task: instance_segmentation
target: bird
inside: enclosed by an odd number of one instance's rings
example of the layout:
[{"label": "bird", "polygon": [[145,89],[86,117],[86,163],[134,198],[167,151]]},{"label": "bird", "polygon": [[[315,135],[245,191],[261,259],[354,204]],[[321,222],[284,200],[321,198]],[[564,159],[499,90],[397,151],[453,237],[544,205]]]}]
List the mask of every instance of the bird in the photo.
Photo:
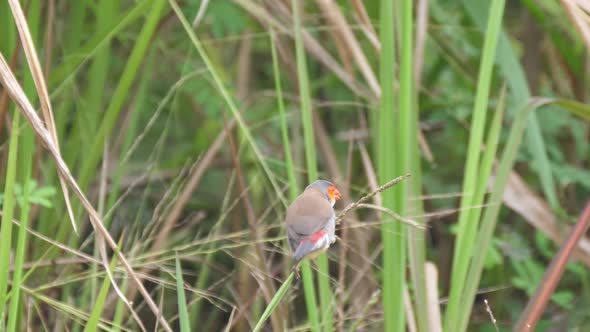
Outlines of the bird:
[{"label": "bird", "polygon": [[333,207],[337,200],[341,199],[341,194],[332,182],[324,180],[317,180],[306,187],[303,193],[295,199],[287,209],[285,221],[288,242],[293,254],[293,258],[295,262],[294,269],[298,273],[297,267],[301,260],[305,258],[313,259],[320,253],[326,250],[336,240],[335,233],[335,221],[336,217]]}]

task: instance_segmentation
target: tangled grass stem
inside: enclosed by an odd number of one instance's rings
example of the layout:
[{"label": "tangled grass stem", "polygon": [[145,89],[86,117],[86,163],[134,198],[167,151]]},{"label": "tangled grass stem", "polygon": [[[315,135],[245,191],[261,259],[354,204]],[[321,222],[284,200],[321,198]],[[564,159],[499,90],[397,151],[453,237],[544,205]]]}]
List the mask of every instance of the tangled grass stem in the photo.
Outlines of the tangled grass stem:
[{"label": "tangled grass stem", "polygon": [[[376,190],[362,197],[358,200],[350,204],[343,210],[339,213],[336,219],[336,223],[340,223],[346,214],[355,209],[363,206],[363,202],[364,203],[369,200],[379,193],[384,191],[389,188],[393,186],[410,177],[412,175],[409,173],[398,177],[377,188]],[[381,211],[387,213],[391,215],[392,211],[386,210],[388,211]],[[368,205],[363,207],[370,207],[372,208],[376,206],[370,206]],[[415,224],[415,222],[412,223]]]}]

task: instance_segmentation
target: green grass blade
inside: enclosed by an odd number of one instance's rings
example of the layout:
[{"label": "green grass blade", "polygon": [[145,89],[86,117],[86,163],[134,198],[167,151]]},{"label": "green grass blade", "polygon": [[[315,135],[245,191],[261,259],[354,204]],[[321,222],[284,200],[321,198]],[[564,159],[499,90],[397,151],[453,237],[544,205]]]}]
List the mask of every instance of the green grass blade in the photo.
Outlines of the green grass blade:
[{"label": "green grass blade", "polygon": [[[379,110],[377,151],[378,177],[380,182],[384,183],[396,177],[400,171],[396,159],[399,155],[398,144],[394,143],[400,138],[396,135],[395,118],[395,99],[393,82],[395,78],[394,27],[394,7],[393,0],[382,0],[380,8],[380,40],[381,44],[380,65],[380,73],[379,77],[382,90]],[[404,288],[405,272],[405,256],[401,233],[401,227],[399,223],[386,222],[382,224],[381,228],[383,248],[383,267],[381,279],[382,285],[382,296],[384,315],[384,330],[388,332],[405,330],[405,322],[402,292]],[[382,193],[383,206],[398,212],[399,198],[403,193],[398,185],[396,187]]]},{"label": "green grass blade", "polygon": [[559,106],[565,110],[576,116],[586,120],[586,121],[590,121],[590,106],[587,104],[581,103],[574,100],[548,98],[541,100],[543,104],[551,104]]},{"label": "green grass blade", "polygon": [[182,332],[191,332],[190,325],[186,301],[181,263],[176,252],[176,264],[177,298],[179,314],[180,330]]},{"label": "green grass blade", "polygon": [[264,325],[265,321],[269,318],[272,313],[286,294],[290,286],[294,279],[294,273],[290,273],[287,279],[284,281],[282,285],[277,291],[273,297],[253,329],[254,332],[260,331]]},{"label": "green grass blade", "polygon": [[[413,173],[408,183],[401,181],[399,191],[402,195],[398,199],[397,213],[403,215],[413,207],[415,212],[422,209],[419,199],[412,200],[409,198],[420,196],[421,188],[421,179],[419,147],[417,143],[419,122],[417,103],[414,102],[417,95],[414,77],[414,61],[413,0],[401,0],[400,4],[401,12],[401,42],[399,106],[398,130],[401,136],[400,141],[399,170],[400,174]],[[415,305],[414,309],[415,317],[419,331],[428,331],[428,317],[425,276],[424,268],[426,259],[425,234],[423,230],[411,228],[406,229],[400,223],[399,227],[402,234],[408,233],[407,245]],[[400,252],[397,259],[401,261],[405,260],[405,254]],[[405,239],[400,236],[400,246],[406,247]],[[403,288],[397,296],[403,297]]]},{"label": "green grass blade", "polygon": [[275,37],[276,39],[276,34],[271,26],[270,32],[271,52],[273,64],[273,70],[275,85],[275,89],[277,96],[277,106],[280,118],[281,128],[281,136],[284,150],[285,162],[289,184],[289,194],[290,200],[294,200],[298,195],[299,190],[297,184],[293,161],[291,148],[290,144],[289,133],[285,111],[282,89],[278,58],[276,48]]},{"label": "green grass blade", "polygon": [[[136,111],[130,114],[129,124],[125,132],[125,136],[119,154],[119,160],[121,161],[112,172],[111,189],[108,196],[105,212],[104,221],[106,227],[109,228],[113,220],[112,216],[115,211],[113,208],[120,194],[121,186],[121,182],[125,174],[125,170],[128,168],[128,164],[124,161],[130,147],[137,136],[138,129],[138,125],[142,112]],[[150,82],[153,77],[154,59],[154,51],[151,51],[147,56],[144,67],[143,78],[138,84],[137,92],[134,100],[134,104],[138,109],[142,106],[147,106],[148,102]]]},{"label": "green grass blade", "polygon": [[295,35],[296,57],[300,98],[300,104],[304,139],[306,162],[309,183],[318,179],[317,165],[317,161],[313,128],[312,109],[308,74],[306,60],[305,51],[302,38],[302,29],[299,11],[300,1],[292,0],[292,5],[294,25]]},{"label": "green grass blade", "polygon": [[[473,206],[482,206],[487,190],[487,179],[489,179],[492,173],[493,163],[496,155],[501,128],[505,107],[505,89],[503,89],[500,96],[490,127],[487,138],[485,148],[480,165],[479,164],[478,176],[482,179],[486,180],[478,186],[474,195]],[[474,208],[470,210],[469,220],[480,220],[482,209],[480,208]]]},{"label": "green grass blade", "polygon": [[34,154],[34,137],[29,127],[23,130],[20,158],[21,163],[19,167],[21,171],[20,177],[22,180],[22,202],[19,220],[21,224],[18,232],[17,245],[15,253],[14,264],[13,280],[11,292],[11,299],[8,323],[8,331],[17,331],[17,322],[20,320],[19,309],[21,297],[21,285],[24,280],[23,275],[23,267],[26,257],[26,250],[29,243],[26,229],[29,224],[31,206],[30,199],[30,190],[32,170],[32,165]]},{"label": "green grass blade", "polygon": [[268,178],[276,194],[284,205],[287,205],[281,190],[277,183],[273,174],[253,137],[249,128],[238,109],[234,100],[229,93],[220,76],[213,65],[202,44],[192,29],[190,24],[184,15],[176,0],[168,0],[170,5],[181,23],[186,33],[197,50],[201,58],[208,70],[215,83],[216,87],[226,103],[231,112],[233,117],[235,118],[242,133],[249,144],[265,174]]},{"label": "green grass blade", "polygon": [[[505,89],[503,88],[491,123],[486,142],[485,148],[479,168],[479,176],[483,179],[489,179],[492,173],[493,164],[495,159],[501,130],[502,120],[504,115],[505,105]],[[461,326],[467,323],[463,319],[467,320],[468,316],[463,315],[465,311],[469,311],[472,306],[472,301],[466,300],[466,297],[462,297],[460,307],[462,308],[460,313],[461,317],[459,318],[457,326],[459,326],[458,331],[465,331],[467,326]],[[487,181],[482,185],[477,187],[474,197],[473,204],[476,206],[481,206],[484,201],[485,195],[487,191]],[[475,208],[470,211],[471,212],[469,220],[480,220],[482,209],[478,208]],[[472,277],[472,273],[468,273],[466,278],[468,279]],[[474,260],[470,260],[471,265]],[[477,242],[479,249],[479,242]]]},{"label": "green grass blade", "polygon": [[69,22],[69,27],[73,30],[68,35],[65,41],[65,48],[70,51],[75,49],[77,47],[84,36],[84,25],[86,22],[85,16],[88,5],[88,1],[76,1],[72,6],[68,16]]},{"label": "green grass blade", "polygon": [[[87,128],[84,132],[93,136],[95,132],[96,124],[100,123],[100,117],[102,115],[105,91],[104,87],[108,84],[107,79],[109,71],[111,58],[110,56],[111,48],[110,40],[107,40],[101,48],[97,51],[89,69],[89,76],[93,80],[89,80],[84,99],[88,101],[88,110],[85,112],[77,112],[86,118],[79,122]],[[102,0],[98,3],[101,9],[97,11],[97,19],[95,24],[95,28],[97,32],[102,30],[106,27],[113,26],[113,19],[119,15],[118,10],[118,1],[110,0]]]},{"label": "green grass blade", "polygon": [[104,28],[97,33],[92,35],[90,39],[76,50],[72,51],[71,55],[63,63],[59,65],[52,71],[51,75],[48,79],[48,84],[52,88],[52,95],[62,90],[71,80],[76,71],[88,60],[96,55],[98,51],[117,35],[125,28],[143,16],[145,12],[149,7],[153,0],[140,0],[127,12],[112,20],[112,25]]},{"label": "green grass blade", "polygon": [[132,85],[137,75],[151,41],[153,35],[163,13],[166,4],[166,0],[155,0],[148,16],[134,47],[112,97],[108,108],[103,116],[103,120],[94,139],[94,143],[87,153],[82,163],[79,184],[82,189],[87,188],[91,180],[94,175],[94,171],[102,155],[105,141],[111,132],[124,105],[131,92]]},{"label": "green grass blade", "polygon": [[453,331],[465,331],[467,326],[481,275],[486,254],[492,240],[502,200],[502,196],[507,183],[509,174],[512,169],[520,143],[522,139],[522,135],[526,124],[527,116],[530,112],[530,108],[526,107],[517,113],[512,126],[508,140],[501,159],[492,190],[492,192],[487,202],[488,206],[484,213],[480,230],[477,235],[478,250],[474,252],[467,279],[462,290],[462,302],[465,304],[453,324],[457,328]]},{"label": "green grass blade", "polygon": [[[275,37],[275,33],[272,27],[270,31],[271,51],[273,66],[273,70],[275,85],[275,90],[277,94],[277,105],[279,113],[281,125],[281,131],[282,141],[285,159],[285,164],[289,185],[289,200],[294,201],[297,197],[299,193],[299,189],[296,176],[289,136],[289,132],[284,105],[278,58],[276,48]],[[314,287],[308,287],[304,289],[306,302],[310,306],[317,306],[315,298],[315,291]],[[301,271],[305,278],[312,279],[307,283],[313,286],[313,278],[308,263],[304,262]],[[317,314],[313,313],[314,317],[310,316],[311,321],[318,322]],[[286,257],[285,260],[291,262],[290,257]]]},{"label": "green grass blade", "polygon": [[[497,52],[497,61],[500,71],[512,94],[516,105],[524,105],[529,102],[531,95],[524,70],[520,63],[519,57],[514,50],[512,45],[506,33],[501,31]],[[543,191],[551,207],[556,208],[560,206],[554,189],[555,185],[544,141],[536,113],[532,113],[529,117],[526,133],[526,145],[533,156],[534,162],[538,167],[535,171],[539,174]],[[488,7],[486,2],[482,2],[463,0],[463,4],[473,19],[474,23],[483,31],[485,31],[486,13]]]},{"label": "green grass blade", "polygon": [[[100,290],[98,295],[96,299],[93,303],[93,308],[88,320],[84,328],[84,332],[97,331],[100,321],[101,315],[103,311],[107,298],[111,283],[110,279],[108,277],[105,272],[105,276]],[[117,263],[117,255],[113,255],[111,261],[109,265],[109,270],[113,273]],[[119,242],[117,250],[120,250],[123,242],[123,237]]]},{"label": "green grass blade", "polygon": [[[77,128],[87,135],[88,139],[82,144],[92,145],[91,139],[95,134],[103,112],[104,99],[105,91],[104,87],[108,85],[107,77],[109,72],[110,56],[110,40],[107,40],[104,45],[96,54],[89,68],[89,77],[93,77],[89,81],[82,100],[87,100],[88,109],[84,112],[76,112],[78,119],[77,124]],[[115,1],[111,0],[101,0],[98,5],[101,9],[97,11],[97,18],[94,24],[96,31],[100,31],[113,25],[112,20],[117,16],[116,9],[117,5]],[[97,299],[93,298],[97,293],[98,284],[99,282],[98,278],[94,277],[90,280],[91,287],[84,287],[82,297],[84,302],[95,303]],[[95,277],[99,268],[97,263],[90,265]],[[99,212],[104,215],[104,206],[98,206]],[[105,226],[109,228],[108,219],[105,219]],[[111,195],[117,191],[111,190]],[[73,150],[81,152],[79,148]],[[97,246],[95,242],[95,253]]]},{"label": "green grass blade", "polygon": [[[31,205],[30,199],[32,180],[32,169],[35,152],[35,138],[31,128],[27,126],[20,129],[20,146],[18,150],[18,170],[18,178],[21,185],[21,199],[19,220],[21,224],[18,231],[17,243],[14,258],[14,262],[13,279],[11,291],[11,298],[8,321],[8,327],[7,331],[16,331],[18,328],[18,324],[22,321],[20,312],[22,312],[21,303],[22,293],[21,286],[24,281],[23,272],[23,266],[26,259],[26,253],[28,244],[28,238],[26,229],[29,224]],[[36,44],[40,22],[40,5],[39,1],[32,1],[27,11],[27,23],[32,37]],[[35,87],[33,79],[29,71],[24,75],[23,89],[32,96],[35,96]],[[31,103],[37,98],[32,97]]]},{"label": "green grass blade", "polygon": [[5,54],[12,54],[13,51],[16,44],[16,40],[17,36],[16,31],[16,27],[8,1],[2,1],[0,4],[0,28],[2,39],[2,43],[0,43],[0,50]]},{"label": "green grass blade", "polygon": [[493,0],[490,9],[478,79],[478,83],[470,133],[464,181],[460,206],[461,211],[459,219],[457,238],[453,259],[450,294],[447,311],[445,328],[455,332],[458,315],[467,308],[460,307],[462,300],[461,295],[469,263],[475,243],[475,237],[478,225],[478,220],[471,218],[470,208],[474,203],[474,196],[478,186],[485,186],[487,180],[479,177],[478,172],[480,152],[486,120],[486,112],[489,99],[489,93],[497,43],[501,27],[505,0]]},{"label": "green grass blade", "polygon": [[[126,306],[122,300],[118,300],[117,305],[116,304],[114,316],[112,321],[113,323],[113,327],[112,332],[116,332],[120,331],[126,308]],[[128,288],[128,280],[126,279],[127,280],[123,280],[122,284],[120,287],[122,292],[125,294]]]},{"label": "green grass blade", "polygon": [[[305,52],[302,37],[301,14],[299,13],[301,4],[299,1],[291,0],[292,4],[294,27],[297,69],[299,86],[301,115],[303,130],[306,165],[306,169],[308,174],[308,182],[310,183],[318,179],[316,149],[313,125],[310,91]],[[318,270],[317,276],[318,280],[320,303],[320,316],[324,330],[329,331],[333,330],[332,313],[330,305],[332,294],[330,290],[329,280],[328,261],[326,254],[322,253],[316,259]],[[313,331],[319,331],[315,293],[311,275],[307,275],[309,269],[304,267],[302,270],[308,316]]]},{"label": "green grass blade", "polygon": [[0,330],[3,330],[5,326],[4,313],[8,299],[7,295],[8,285],[8,279],[10,272],[10,262],[12,235],[12,222],[16,200],[14,192],[15,186],[18,150],[19,137],[20,131],[20,113],[16,111],[13,118],[9,146],[8,157],[2,206],[2,213],[0,231],[0,325]]}]

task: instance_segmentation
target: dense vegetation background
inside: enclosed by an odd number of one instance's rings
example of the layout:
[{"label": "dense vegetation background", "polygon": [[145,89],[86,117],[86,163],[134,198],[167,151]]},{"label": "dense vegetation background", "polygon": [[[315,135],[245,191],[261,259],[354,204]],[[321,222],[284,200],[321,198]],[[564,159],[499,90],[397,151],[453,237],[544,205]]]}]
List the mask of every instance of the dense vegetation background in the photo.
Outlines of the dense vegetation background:
[{"label": "dense vegetation background", "polygon": [[[9,0],[0,2],[0,49],[2,56],[0,102],[1,165],[3,185],[0,241],[0,330],[106,331],[169,330],[194,331],[248,330],[377,331],[507,331],[517,324],[527,303],[541,303],[534,290],[549,285],[543,276],[572,228],[590,196],[589,108],[590,92],[590,7],[582,0],[543,1],[311,0],[156,0],[116,1]],[[336,206],[337,211],[405,173],[412,175],[345,215],[337,230],[339,241],[312,264],[302,265],[302,280],[294,281],[283,226],[285,209],[310,181],[321,178],[333,180],[345,197]],[[535,331],[590,331],[590,238],[583,236],[539,321]]]}]

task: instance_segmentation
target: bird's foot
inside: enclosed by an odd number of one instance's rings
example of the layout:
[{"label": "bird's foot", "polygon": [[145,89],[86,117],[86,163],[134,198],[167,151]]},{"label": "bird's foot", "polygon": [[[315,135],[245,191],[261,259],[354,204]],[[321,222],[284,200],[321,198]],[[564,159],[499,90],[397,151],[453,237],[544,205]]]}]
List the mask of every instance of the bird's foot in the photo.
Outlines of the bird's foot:
[{"label": "bird's foot", "polygon": [[298,264],[294,266],[293,265],[292,271],[295,275],[296,280],[299,281],[300,279],[300,275],[299,268]]}]

